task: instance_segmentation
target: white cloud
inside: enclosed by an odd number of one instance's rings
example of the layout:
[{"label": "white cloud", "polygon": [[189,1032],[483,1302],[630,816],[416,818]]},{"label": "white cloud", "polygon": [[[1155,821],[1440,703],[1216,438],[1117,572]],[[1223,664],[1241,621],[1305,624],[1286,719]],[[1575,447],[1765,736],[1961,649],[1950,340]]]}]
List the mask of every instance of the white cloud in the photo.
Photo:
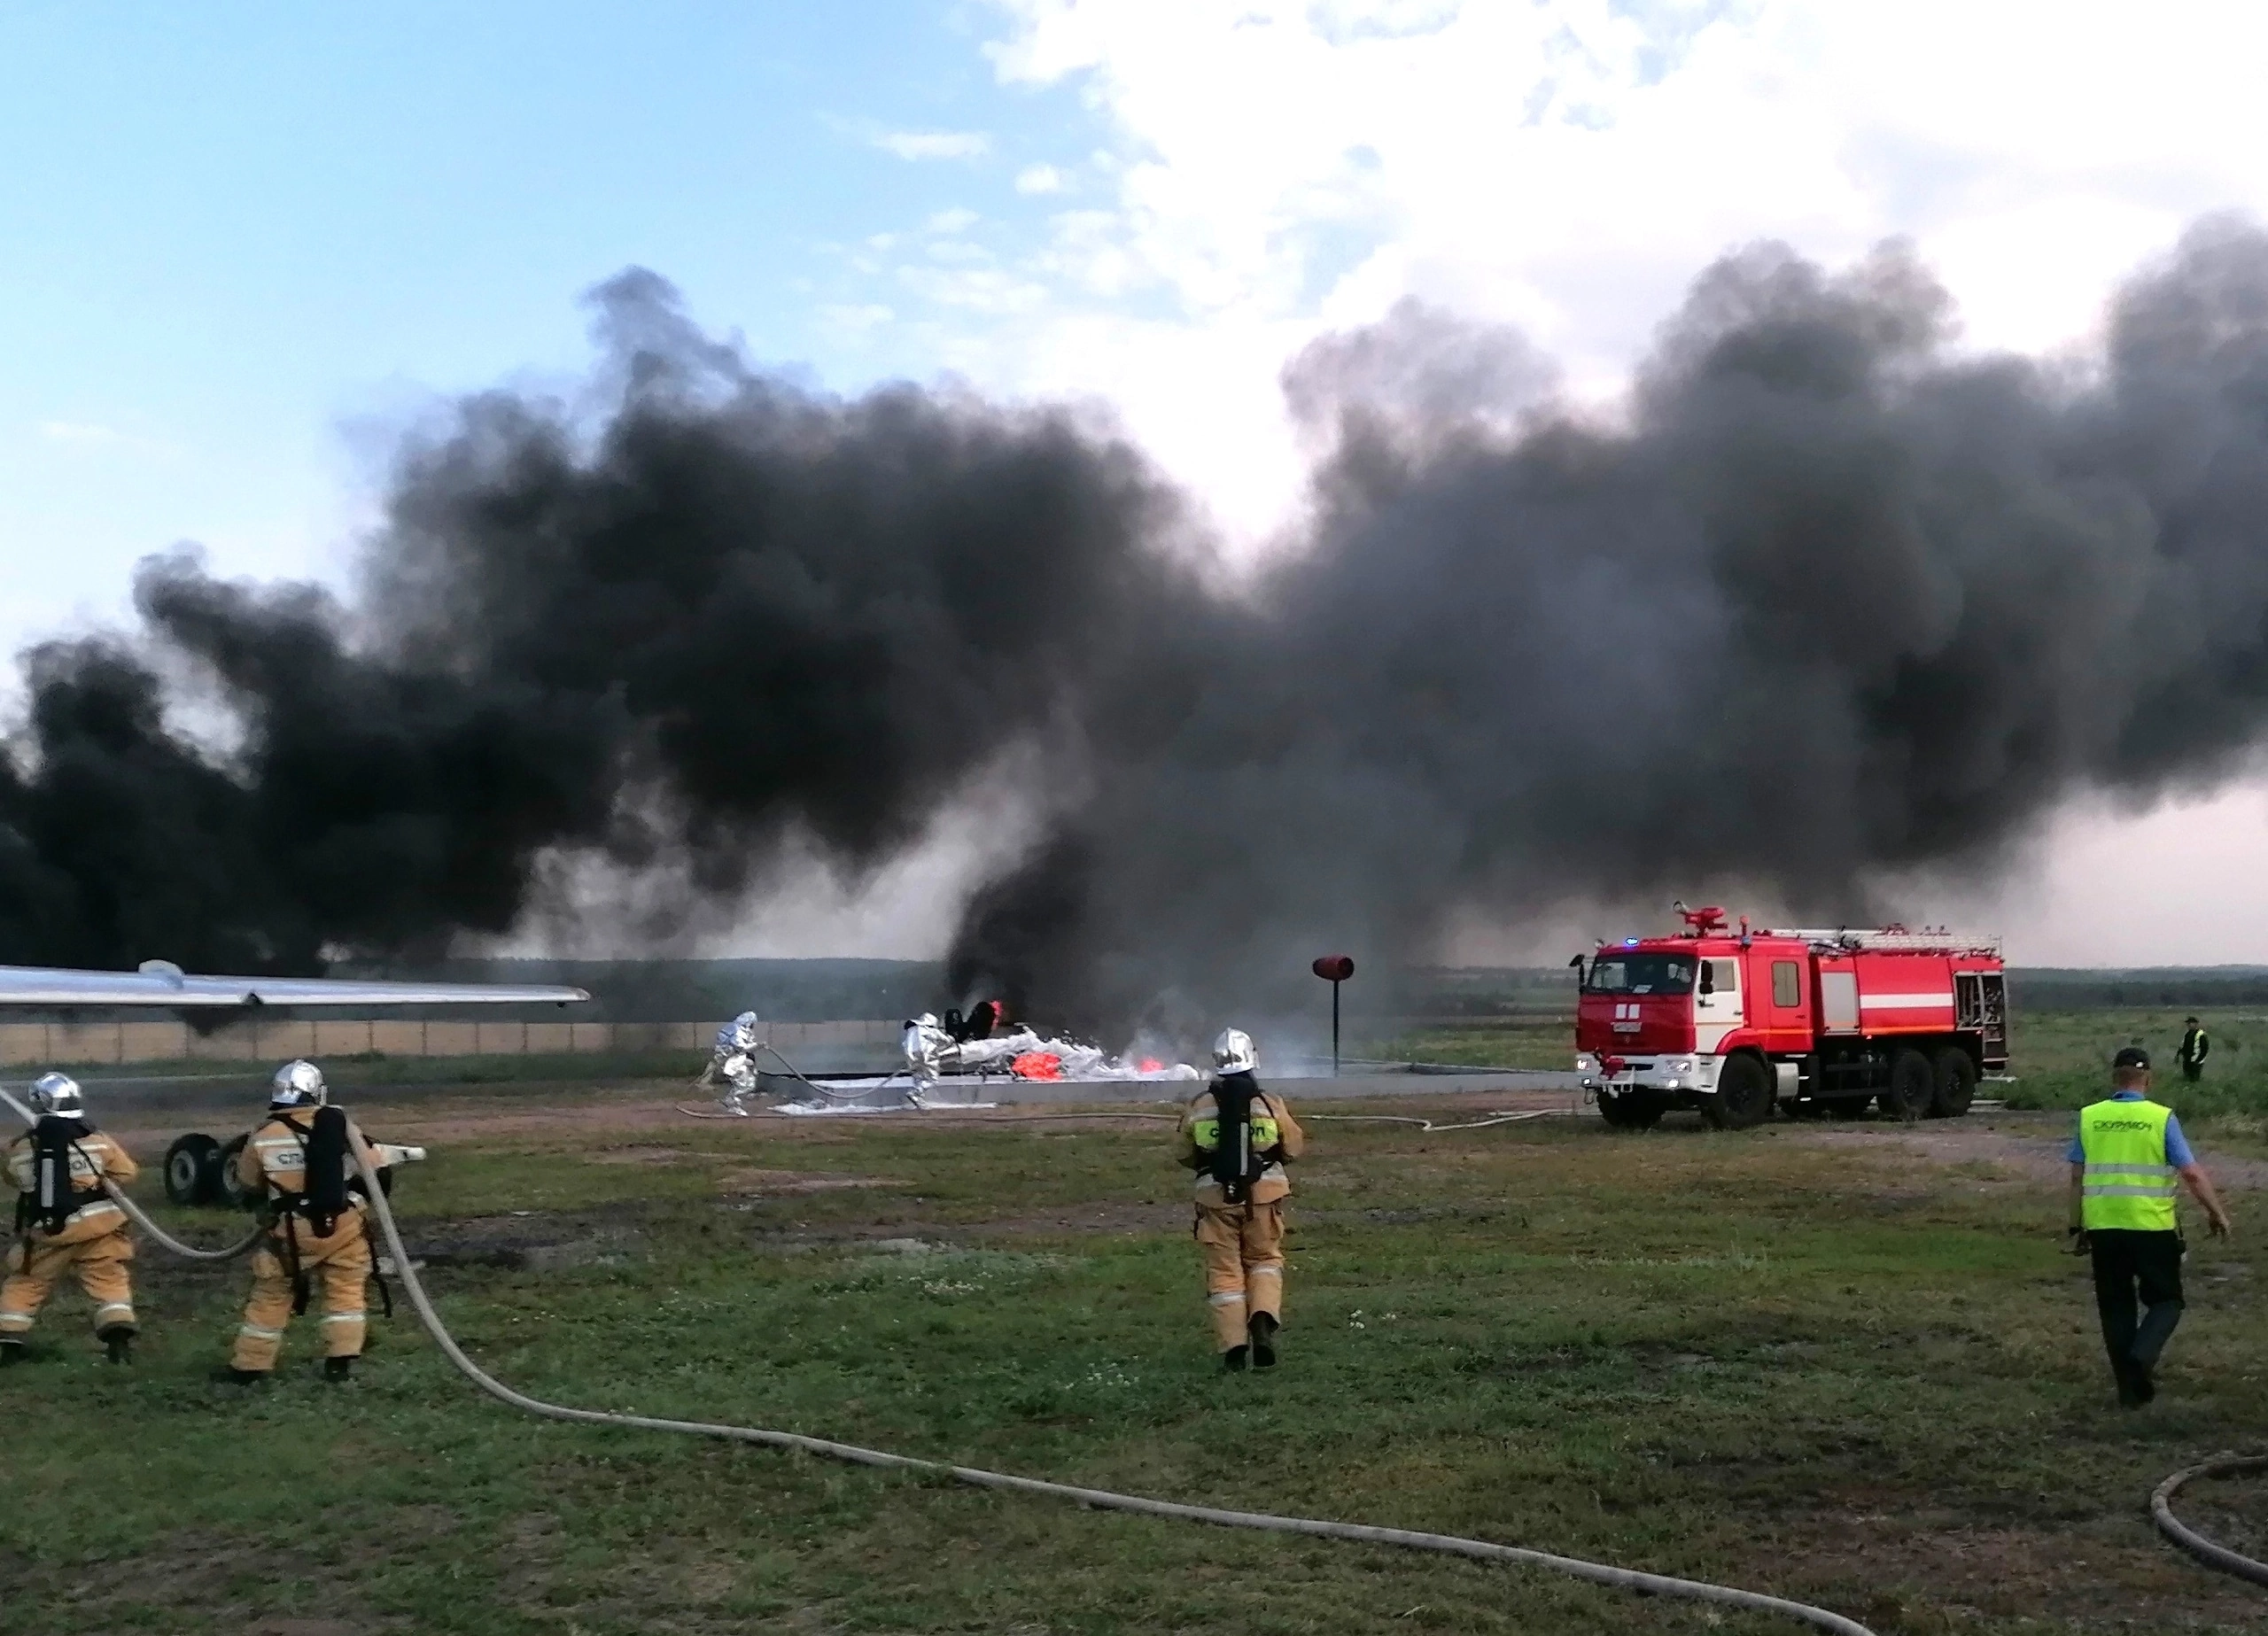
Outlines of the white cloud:
[{"label": "white cloud", "polygon": [[1052,165],[1039,164],[1026,167],[1016,175],[1014,184],[1017,192],[1027,195],[1044,195],[1060,193],[1068,190],[1068,181],[1066,174]]},{"label": "white cloud", "polygon": [[[1888,235],[1910,235],[1961,300],[1972,345],[2052,348],[2090,330],[2109,284],[2203,210],[2232,205],[2268,213],[2268,151],[2255,141],[2251,66],[2268,41],[2268,7],[2185,0],[2150,8],[2043,0],[1666,0],[1642,7],[1591,0],[1511,5],[1497,0],[998,0],[1009,23],[990,52],[999,76],[1016,86],[1075,86],[1107,122],[1107,205],[1062,216],[1029,270],[1054,288],[1037,322],[990,339],[998,385],[1110,392],[1140,435],[1249,533],[1282,514],[1297,485],[1272,383],[1282,357],[1320,328],[1370,321],[1407,293],[1519,325],[1565,361],[1577,390],[1611,393],[1694,273],[1728,246],[1769,236],[1829,261],[1852,258]],[[1191,428],[1191,402],[1239,405],[1230,437]],[[1154,368],[1161,350],[1197,374]]]},{"label": "white cloud", "polygon": [[944,159],[970,159],[983,157],[990,151],[990,137],[980,132],[889,132],[874,137],[874,145],[902,159],[913,161]]},{"label": "white cloud", "polygon": [[964,208],[955,207],[934,213],[927,218],[924,226],[926,230],[934,234],[957,235],[965,232],[981,219],[975,212]]}]

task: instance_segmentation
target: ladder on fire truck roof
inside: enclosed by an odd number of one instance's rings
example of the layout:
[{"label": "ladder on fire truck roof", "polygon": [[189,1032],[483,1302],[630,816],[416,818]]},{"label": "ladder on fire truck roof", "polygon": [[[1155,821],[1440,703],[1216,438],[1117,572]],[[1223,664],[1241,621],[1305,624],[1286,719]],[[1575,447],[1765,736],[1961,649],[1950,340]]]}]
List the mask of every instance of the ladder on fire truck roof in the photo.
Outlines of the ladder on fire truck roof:
[{"label": "ladder on fire truck roof", "polygon": [[1752,927],[1753,934],[1800,939],[1815,945],[1863,951],[1985,953],[1997,957],[2000,951],[2000,937],[1955,933],[1941,929],[1913,931],[1901,927],[1874,929],[1847,928],[1824,929],[1775,929],[1767,932]]}]

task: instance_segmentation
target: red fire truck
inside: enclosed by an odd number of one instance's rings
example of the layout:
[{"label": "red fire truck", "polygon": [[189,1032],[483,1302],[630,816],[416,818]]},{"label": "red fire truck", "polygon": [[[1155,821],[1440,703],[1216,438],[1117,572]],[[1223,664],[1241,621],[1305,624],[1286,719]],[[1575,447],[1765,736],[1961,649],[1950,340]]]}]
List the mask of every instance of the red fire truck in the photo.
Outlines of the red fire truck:
[{"label": "red fire truck", "polygon": [[1851,1116],[1874,1102],[1899,1119],[1958,1116],[1969,1109],[1980,1074],[2005,1066],[2008,1053],[2005,972],[1995,940],[1891,927],[1875,930],[1777,930],[1728,925],[1720,908],[1683,909],[1684,932],[1600,944],[1582,968],[1577,1023],[1578,1074],[1612,1126],[1649,1128],[1669,1108],[1696,1108],[1717,1128],[1744,1128],[1769,1117],[1775,1106]]}]

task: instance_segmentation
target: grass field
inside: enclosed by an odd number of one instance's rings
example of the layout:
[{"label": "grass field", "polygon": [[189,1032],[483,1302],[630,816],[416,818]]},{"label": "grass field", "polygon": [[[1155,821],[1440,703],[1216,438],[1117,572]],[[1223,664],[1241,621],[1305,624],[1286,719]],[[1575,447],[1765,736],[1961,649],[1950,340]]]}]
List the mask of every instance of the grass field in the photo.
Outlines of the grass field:
[{"label": "grass field", "polygon": [[[2268,1148],[2233,1133],[2215,1150],[2246,1237],[2194,1249],[2190,1314],[2151,1412],[2112,1407],[2081,1268],[2061,1254],[2060,1119],[2014,1113],[1922,1127],[1781,1125],[1723,1136],[1676,1119],[1643,1136],[1554,1118],[1456,1135],[1318,1121],[1295,1205],[1286,1363],[1271,1376],[1224,1378],[1212,1368],[1183,1190],[1158,1124],[695,1123],[658,1097],[513,1089],[361,1112],[374,1135],[435,1147],[396,1195],[459,1338],[503,1378],[555,1400],[779,1427],[1168,1497],[1456,1531],[1776,1591],[1834,1606],[1885,1633],[2221,1629],[2263,1625],[2268,1601],[2156,1543],[2142,1500],[2160,1475],[2208,1452],[2268,1438],[2268,1322],[2255,1297],[2267,1243],[2249,1209]],[[559,1633],[785,1632],[1766,1632],[1794,1626],[1601,1592],[1542,1574],[1116,1516],[745,1449],[527,1420],[473,1394],[404,1316],[381,1326],[361,1380],[342,1391],[316,1381],[303,1319],[276,1383],[250,1394],[205,1381],[226,1347],[245,1275],[184,1267],[147,1249],[138,1267],[147,1340],[130,1372],[95,1363],[75,1295],[42,1323],[45,1357],[0,1376],[8,1505],[0,1516],[0,1630],[35,1632]],[[2193,1508],[2233,1539],[2260,1539],[2268,1508],[2239,1488]],[[201,1212],[175,1219],[213,1243],[237,1222]]]}]

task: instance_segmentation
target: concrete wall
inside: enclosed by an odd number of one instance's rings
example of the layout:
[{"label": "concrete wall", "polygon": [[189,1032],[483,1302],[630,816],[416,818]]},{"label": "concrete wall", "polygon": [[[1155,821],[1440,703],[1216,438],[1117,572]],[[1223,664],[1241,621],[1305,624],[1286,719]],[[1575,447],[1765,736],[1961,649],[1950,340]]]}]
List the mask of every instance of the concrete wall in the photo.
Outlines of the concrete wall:
[{"label": "concrete wall", "polygon": [[[0,1066],[183,1060],[243,1062],[371,1054],[408,1058],[706,1050],[720,1022],[628,1023],[260,1020],[201,1035],[176,1020],[90,1023],[0,1023]],[[897,1020],[759,1024],[759,1033],[783,1051],[809,1047],[896,1043],[903,1025]]]}]

